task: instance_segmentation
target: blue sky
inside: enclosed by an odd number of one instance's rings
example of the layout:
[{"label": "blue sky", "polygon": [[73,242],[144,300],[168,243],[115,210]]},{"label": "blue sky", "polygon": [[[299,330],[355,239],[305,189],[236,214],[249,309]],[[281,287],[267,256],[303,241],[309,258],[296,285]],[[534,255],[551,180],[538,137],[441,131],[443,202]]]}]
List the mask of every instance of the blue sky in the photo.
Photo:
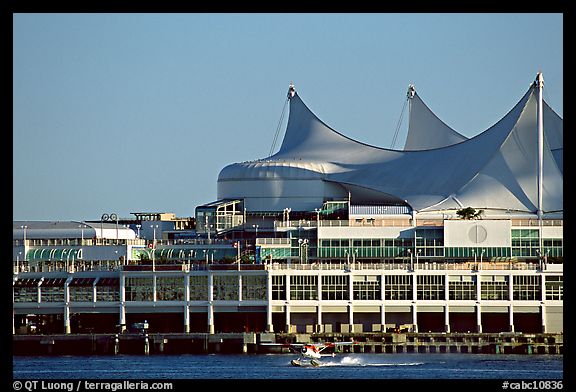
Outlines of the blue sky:
[{"label": "blue sky", "polygon": [[[228,164],[266,157],[271,148],[291,80],[302,99],[321,120],[340,132],[361,142],[390,148],[410,82],[414,84],[420,96],[443,121],[466,136],[473,136],[491,126],[510,110],[524,94],[540,69],[545,77],[545,99],[563,118],[563,15],[558,13],[376,14],[40,14],[25,13],[13,15],[13,220],[90,220],[112,211],[122,217],[132,217],[131,212],[156,211],[174,212],[179,217],[194,216],[195,206],[217,200],[216,183],[219,171]],[[404,144],[406,116],[402,133],[398,136],[397,149]],[[286,114],[275,150],[279,148],[285,127]]]}]

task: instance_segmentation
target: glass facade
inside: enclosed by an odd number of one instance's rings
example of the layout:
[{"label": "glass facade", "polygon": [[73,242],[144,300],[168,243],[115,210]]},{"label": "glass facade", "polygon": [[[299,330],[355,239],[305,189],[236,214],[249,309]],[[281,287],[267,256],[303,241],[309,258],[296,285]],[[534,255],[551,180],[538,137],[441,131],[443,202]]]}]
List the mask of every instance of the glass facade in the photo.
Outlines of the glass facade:
[{"label": "glass facade", "polygon": [[14,303],[27,302],[38,302],[38,287],[14,287]]},{"label": "glass facade", "polygon": [[[319,258],[359,259],[376,259],[409,257],[408,250],[419,253],[420,257],[474,258],[476,256],[478,261],[484,249],[483,257],[485,261],[490,258],[537,257],[539,246],[539,229],[511,229],[511,247],[444,247],[444,233],[443,228],[421,228],[416,230],[415,238],[364,238],[360,239],[338,238],[320,239],[318,243],[318,254]],[[563,242],[562,238],[543,238],[543,252],[547,252],[549,257],[563,257]]]},{"label": "glass facade", "polygon": [[546,300],[563,300],[563,276],[545,276],[545,282]]},{"label": "glass facade", "polygon": [[329,275],[325,276],[322,276],[322,300],[349,300],[349,276],[337,275]]},{"label": "glass facade", "polygon": [[449,300],[477,300],[476,280],[476,276],[471,276],[464,275],[460,276],[448,276],[449,292]]},{"label": "glass facade", "polygon": [[559,238],[552,239],[548,239],[544,238],[543,241],[543,249],[545,254],[547,253],[548,257],[563,257],[563,239]]},{"label": "glass facade", "polygon": [[156,277],[156,297],[158,301],[182,301],[185,299],[184,294],[184,281],[183,277]]},{"label": "glass facade", "polygon": [[218,275],[213,275],[213,300],[239,300],[239,281],[238,276],[234,275],[226,275],[222,276]]},{"label": "glass facade", "polygon": [[444,281],[445,276],[441,275],[418,275],[417,278],[418,285],[417,286],[417,300],[442,300],[445,298]]},{"label": "glass facade", "polygon": [[474,259],[472,258],[476,257],[478,263],[483,250],[485,251],[482,257],[486,262],[488,258],[497,257],[510,257],[512,253],[510,248],[506,247],[446,247],[445,250],[445,257],[466,258]]},{"label": "glass facade", "polygon": [[69,288],[70,302],[93,302],[93,286],[71,286]]},{"label": "glass facade", "polygon": [[353,257],[357,258],[386,258],[405,257],[408,255],[407,250],[413,248],[413,240],[401,238],[389,239],[373,239],[321,239],[318,250],[318,257],[325,258],[349,258],[351,261]]},{"label": "glass facade", "polygon": [[353,276],[353,294],[354,300],[381,300],[381,276],[364,275],[366,276]]},{"label": "glass facade", "polygon": [[539,229],[511,229],[512,247],[512,256],[517,257],[537,257],[539,253],[535,252],[539,249]]},{"label": "glass facade", "polygon": [[286,276],[282,275],[275,275],[273,276],[272,277],[272,299],[275,300],[286,300]]},{"label": "glass facade", "polygon": [[242,278],[242,300],[267,300],[267,280],[266,276],[260,275],[243,275]]},{"label": "glass facade", "polygon": [[541,300],[541,287],[540,276],[513,276],[513,300]]},{"label": "glass facade", "polygon": [[125,297],[126,301],[153,301],[153,277],[125,277]]},{"label": "glass facade", "polygon": [[310,276],[304,275],[302,276],[290,276],[290,300],[318,300],[318,276]]},{"label": "glass facade", "polygon": [[482,277],[481,282],[481,300],[509,300],[508,276],[497,276],[486,276]]},{"label": "glass facade", "polygon": [[444,235],[443,228],[426,228],[424,229],[416,229],[416,251],[421,250],[420,257],[444,257],[444,241],[443,239]]},{"label": "glass facade", "polygon": [[413,300],[412,287],[412,275],[385,275],[385,300]]},{"label": "glass facade", "polygon": [[189,280],[190,288],[190,301],[208,301],[208,276],[202,275],[191,275]]},{"label": "glass facade", "polygon": [[45,287],[41,287],[41,302],[64,302],[64,287],[51,286]]},{"label": "glass facade", "polygon": [[120,299],[119,278],[102,278],[97,281],[96,286],[96,300],[106,302],[106,301],[110,302],[119,301]]}]

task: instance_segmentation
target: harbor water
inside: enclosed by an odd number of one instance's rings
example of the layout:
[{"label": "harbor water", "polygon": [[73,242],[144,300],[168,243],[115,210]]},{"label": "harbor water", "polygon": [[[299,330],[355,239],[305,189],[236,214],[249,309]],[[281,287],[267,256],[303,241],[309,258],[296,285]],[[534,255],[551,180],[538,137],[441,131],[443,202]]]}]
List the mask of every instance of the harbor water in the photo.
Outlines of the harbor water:
[{"label": "harbor water", "polygon": [[81,379],[86,380],[151,380],[167,379],[178,380],[320,380],[347,380],[425,380],[429,379],[440,380],[563,380],[563,355],[539,355],[447,354],[370,354],[342,353],[335,356],[322,358],[322,365],[318,367],[292,367],[289,362],[297,356],[288,354],[248,354],[172,355],[142,356],[134,355],[96,356],[13,356],[13,380]]}]

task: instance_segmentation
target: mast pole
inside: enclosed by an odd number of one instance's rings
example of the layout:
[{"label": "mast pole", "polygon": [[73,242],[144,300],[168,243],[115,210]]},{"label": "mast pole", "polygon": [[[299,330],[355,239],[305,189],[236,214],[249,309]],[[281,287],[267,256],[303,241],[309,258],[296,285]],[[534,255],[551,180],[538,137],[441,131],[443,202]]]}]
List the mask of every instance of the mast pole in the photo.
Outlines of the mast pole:
[{"label": "mast pole", "polygon": [[543,166],[544,144],[543,106],[543,92],[544,82],[542,73],[540,70],[537,74],[536,82],[537,94],[537,120],[538,142],[538,209],[537,211],[539,227],[539,242],[540,258],[542,255],[542,229],[543,207]]}]

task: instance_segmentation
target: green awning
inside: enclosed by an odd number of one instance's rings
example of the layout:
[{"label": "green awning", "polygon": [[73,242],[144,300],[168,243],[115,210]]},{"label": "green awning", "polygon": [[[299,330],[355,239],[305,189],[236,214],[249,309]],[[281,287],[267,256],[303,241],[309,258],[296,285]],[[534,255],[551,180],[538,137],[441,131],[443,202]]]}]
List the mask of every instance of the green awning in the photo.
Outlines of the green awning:
[{"label": "green awning", "polygon": [[38,262],[41,261],[68,261],[77,260],[82,258],[82,250],[78,248],[37,248],[27,250],[25,260],[29,262],[34,261]]}]

